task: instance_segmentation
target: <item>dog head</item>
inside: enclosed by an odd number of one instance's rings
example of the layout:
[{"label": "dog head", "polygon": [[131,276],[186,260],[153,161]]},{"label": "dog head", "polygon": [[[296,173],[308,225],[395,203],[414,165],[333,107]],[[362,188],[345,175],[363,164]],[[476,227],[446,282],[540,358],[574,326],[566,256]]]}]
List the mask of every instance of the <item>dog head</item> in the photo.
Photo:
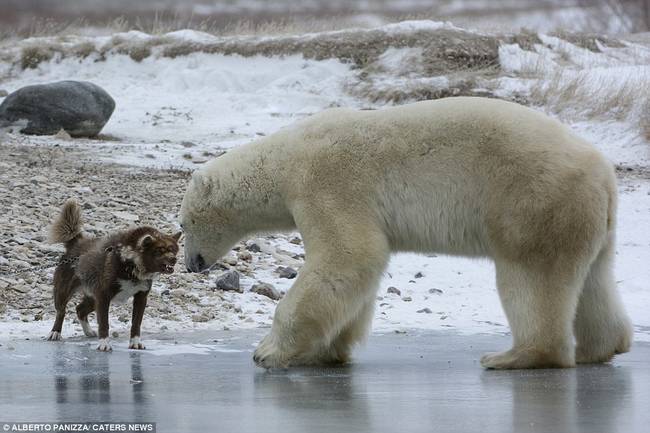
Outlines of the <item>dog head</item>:
[{"label": "dog head", "polygon": [[125,243],[126,245],[122,249],[122,257],[133,261],[138,269],[138,274],[145,275],[159,273],[171,274],[174,270],[174,266],[177,260],[176,256],[179,250],[178,243],[181,236],[181,231],[173,235],[168,235],[149,227],[140,227],[132,232]]}]

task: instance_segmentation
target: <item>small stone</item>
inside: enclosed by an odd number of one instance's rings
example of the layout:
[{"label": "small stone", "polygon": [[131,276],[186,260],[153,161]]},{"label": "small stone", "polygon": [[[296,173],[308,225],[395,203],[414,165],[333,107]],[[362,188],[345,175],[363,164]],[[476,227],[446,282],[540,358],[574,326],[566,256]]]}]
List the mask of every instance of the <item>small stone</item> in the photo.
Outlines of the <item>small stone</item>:
[{"label": "small stone", "polygon": [[427,291],[431,294],[441,294],[444,292],[440,289],[432,288]]},{"label": "small stone", "polygon": [[196,146],[195,143],[187,141],[183,141],[182,143],[181,141],[181,145],[186,148],[191,148]]},{"label": "small stone", "polygon": [[240,285],[240,280],[239,273],[235,271],[227,271],[219,277],[216,281],[216,289],[226,291],[235,291],[240,293],[244,293]]},{"label": "small stone", "polygon": [[406,296],[402,298],[403,301],[408,302],[412,301],[412,297],[408,296]]},{"label": "small stone", "polygon": [[162,325],[160,328],[160,330],[164,331],[168,330],[168,327],[166,325]]},{"label": "small stone", "polygon": [[116,217],[123,220],[134,222],[139,220],[139,216],[128,212],[120,211],[115,211],[111,213]]},{"label": "small stone", "polygon": [[247,244],[246,249],[251,252],[257,253],[261,252],[261,249],[258,244],[254,243],[252,243],[248,245]]},{"label": "small stone", "polygon": [[166,296],[170,295],[170,290],[168,289],[166,289],[161,292],[161,296]]},{"label": "small stone", "polygon": [[268,283],[260,282],[261,283],[255,284],[251,287],[251,291],[260,295],[265,296],[271,299],[276,300],[280,300],[281,296],[280,292],[272,285]]},{"label": "small stone", "polygon": [[48,179],[44,176],[40,175],[36,175],[38,176],[35,176],[30,179],[30,183],[35,184],[43,184],[48,183]]},{"label": "small stone", "polygon": [[54,138],[66,141],[70,141],[72,138],[70,134],[66,131],[64,129],[60,129],[54,136]]},{"label": "small stone", "polygon": [[395,287],[391,286],[392,287],[388,287],[387,292],[388,293],[390,293],[395,294],[399,296],[401,295],[401,291]]},{"label": "small stone", "polygon": [[293,237],[289,242],[293,244],[299,245],[302,244],[302,240],[298,237]]},{"label": "small stone", "polygon": [[413,276],[416,278],[420,278],[424,277],[424,274],[422,272],[418,272]]},{"label": "small stone", "polygon": [[226,257],[223,261],[229,265],[233,266],[237,265],[238,261],[237,258],[233,257]]},{"label": "small stone", "polygon": [[119,337],[119,333],[117,331],[113,331],[112,334],[111,334],[113,338],[117,338]]},{"label": "small stone", "polygon": [[130,320],[129,319],[128,315],[124,314],[120,314],[122,315],[118,316],[118,321],[125,323],[126,323]]},{"label": "small stone", "polygon": [[195,322],[207,322],[209,319],[206,315],[197,313],[197,314],[192,315],[192,321]]},{"label": "small stone", "polygon": [[432,310],[431,309],[427,307],[428,308],[424,308],[416,311],[418,312],[416,313],[422,313],[431,314],[432,312]]},{"label": "small stone", "polygon": [[8,93],[5,89],[0,89],[0,97],[5,97],[9,94]]},{"label": "small stone", "polygon": [[250,252],[245,250],[243,251],[239,251],[237,254],[238,259],[244,261],[250,262],[252,260],[252,256]]},{"label": "small stone", "polygon": [[186,290],[181,288],[177,288],[179,289],[174,289],[170,290],[171,297],[180,298],[186,295]]},{"label": "small stone", "polygon": [[298,272],[294,269],[290,267],[278,267],[276,271],[278,272],[280,278],[292,279],[296,277]]}]

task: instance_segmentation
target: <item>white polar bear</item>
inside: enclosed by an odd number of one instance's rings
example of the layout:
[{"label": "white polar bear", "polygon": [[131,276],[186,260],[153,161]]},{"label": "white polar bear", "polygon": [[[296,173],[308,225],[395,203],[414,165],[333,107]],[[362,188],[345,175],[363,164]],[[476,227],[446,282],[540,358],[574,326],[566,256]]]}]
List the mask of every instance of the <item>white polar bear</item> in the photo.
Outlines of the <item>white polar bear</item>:
[{"label": "white polar bear", "polygon": [[253,358],[258,365],[268,368],[347,361],[352,346],[366,335],[372,318],[378,282],[393,251],[410,251],[492,258],[495,262],[498,291],[513,334],[512,350],[485,355],[480,362],[487,368],[571,367],[578,363],[604,362],[629,349],[632,329],[615,288],[612,267],[614,253],[616,189],[614,169],[599,152],[553,119],[523,106],[493,99],[458,97],[371,111],[330,109],[274,134],[226,153],[194,174],[183,201],[180,218],[185,231],[185,258],[189,270],[199,271],[222,257],[238,240],[256,232],[299,230],[305,242],[306,262],[292,288],[278,304],[270,334],[258,345]]}]

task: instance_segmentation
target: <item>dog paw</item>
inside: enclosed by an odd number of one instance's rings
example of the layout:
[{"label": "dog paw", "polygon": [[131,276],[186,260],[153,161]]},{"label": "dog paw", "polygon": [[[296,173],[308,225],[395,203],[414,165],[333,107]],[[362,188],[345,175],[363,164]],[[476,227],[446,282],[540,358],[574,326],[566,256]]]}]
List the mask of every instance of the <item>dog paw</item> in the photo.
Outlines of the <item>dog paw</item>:
[{"label": "dog paw", "polygon": [[129,348],[129,349],[144,350],[145,348],[145,346],[141,343],[140,338],[136,336],[130,339]]},{"label": "dog paw", "polygon": [[58,341],[62,340],[62,337],[60,332],[55,331],[51,331],[47,337],[47,340],[50,341]]},{"label": "dog paw", "polygon": [[104,338],[106,339],[100,339],[100,342],[97,348],[98,351],[107,352],[108,352],[112,351],[112,348],[109,342],[108,338]]},{"label": "dog paw", "polygon": [[286,352],[282,351],[277,343],[277,339],[273,334],[269,334],[258,345],[254,353],[253,360],[258,367],[269,369],[274,368],[285,368],[289,366],[289,361],[290,357]]},{"label": "dog paw", "polygon": [[87,321],[80,321],[85,336],[90,337],[97,337],[98,335],[96,331],[91,327]]}]

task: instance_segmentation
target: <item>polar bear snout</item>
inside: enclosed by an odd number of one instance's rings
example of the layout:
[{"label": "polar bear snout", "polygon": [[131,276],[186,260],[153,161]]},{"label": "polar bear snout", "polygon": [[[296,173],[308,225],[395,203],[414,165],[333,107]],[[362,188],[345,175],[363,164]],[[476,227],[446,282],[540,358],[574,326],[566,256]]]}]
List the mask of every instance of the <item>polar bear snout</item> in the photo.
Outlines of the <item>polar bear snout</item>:
[{"label": "polar bear snout", "polygon": [[186,256],[186,267],[189,272],[200,273],[206,269],[206,262],[201,254],[192,255]]}]

